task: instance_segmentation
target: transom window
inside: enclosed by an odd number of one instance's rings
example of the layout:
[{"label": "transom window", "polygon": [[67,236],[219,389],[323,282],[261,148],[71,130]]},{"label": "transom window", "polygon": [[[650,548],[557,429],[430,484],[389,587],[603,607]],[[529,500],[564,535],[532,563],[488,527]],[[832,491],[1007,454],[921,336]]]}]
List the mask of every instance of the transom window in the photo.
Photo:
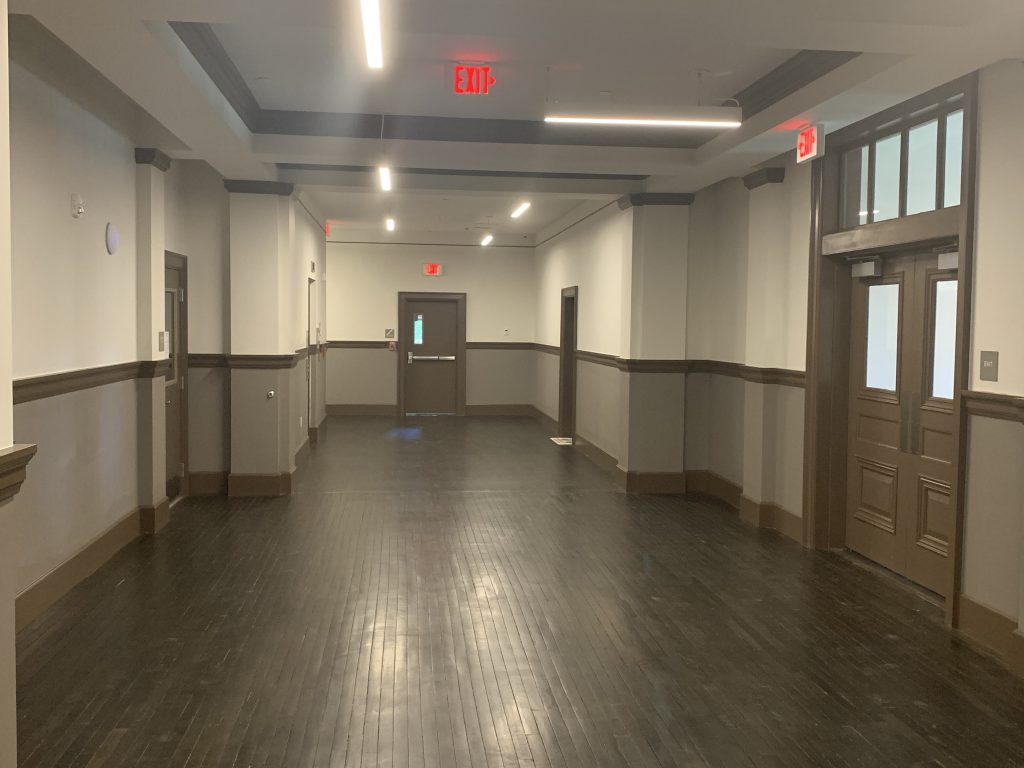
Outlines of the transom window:
[{"label": "transom window", "polygon": [[901,124],[881,129],[843,153],[841,171],[842,178],[841,199],[842,228],[849,228],[959,205],[962,185],[963,107],[958,99],[917,115]]}]

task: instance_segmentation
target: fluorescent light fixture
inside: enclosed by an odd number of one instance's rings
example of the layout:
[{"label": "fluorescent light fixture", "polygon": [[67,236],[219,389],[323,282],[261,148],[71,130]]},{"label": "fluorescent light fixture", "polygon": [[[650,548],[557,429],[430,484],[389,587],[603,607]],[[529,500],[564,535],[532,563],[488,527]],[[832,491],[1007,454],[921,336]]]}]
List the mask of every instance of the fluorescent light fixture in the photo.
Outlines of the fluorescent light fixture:
[{"label": "fluorescent light fixture", "polygon": [[483,246],[487,246],[491,244],[494,238],[492,234],[488,234],[482,239],[481,244]]},{"label": "fluorescent light fixture", "polygon": [[544,121],[551,124],[564,124],[631,127],[691,128],[735,128],[742,124],[739,120],[716,119],[692,119],[634,118],[591,116],[545,116]]},{"label": "fluorescent light fixture", "polygon": [[383,69],[383,54],[380,9],[379,0],[361,0],[362,20],[368,67],[374,69]]},{"label": "fluorescent light fixture", "polygon": [[525,213],[531,206],[531,202],[524,202],[514,210],[511,214],[511,218],[517,219]]},{"label": "fluorescent light fixture", "polygon": [[394,232],[396,228],[396,223],[394,218],[387,218],[385,223],[386,225],[386,230],[389,232]]},{"label": "fluorescent light fixture", "polygon": [[390,167],[383,166],[379,168],[380,185],[382,190],[388,192],[392,190],[392,181]]}]

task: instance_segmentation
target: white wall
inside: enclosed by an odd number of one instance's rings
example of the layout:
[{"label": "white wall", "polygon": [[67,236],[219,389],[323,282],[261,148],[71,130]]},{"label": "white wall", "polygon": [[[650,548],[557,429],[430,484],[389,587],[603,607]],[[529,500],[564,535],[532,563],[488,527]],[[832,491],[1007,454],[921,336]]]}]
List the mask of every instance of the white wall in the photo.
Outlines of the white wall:
[{"label": "white wall", "polygon": [[[467,294],[467,340],[473,342],[534,342],[534,261],[532,249],[375,244],[351,244],[329,243],[327,247],[328,270],[331,276],[327,283],[327,338],[331,340],[362,341],[383,340],[385,328],[397,328],[398,292],[450,292]],[[443,263],[445,272],[441,277],[424,277],[421,265],[429,262]]]},{"label": "white wall", "polygon": [[745,362],[750,366],[804,370],[806,363],[806,332],[811,203],[810,164],[797,165],[792,158],[787,164],[785,183],[764,185],[749,192],[748,257]]},{"label": "white wall", "polygon": [[630,295],[630,260],[633,232],[633,208],[623,211],[613,204],[536,249],[537,343],[559,346],[561,294],[563,288],[578,286],[578,348],[585,351],[615,355],[628,355]]},{"label": "white wall", "polygon": [[690,359],[707,359],[743,363],[746,358],[747,271],[749,215],[749,193],[739,179],[729,179],[699,192],[690,210],[688,305],[686,329],[687,341],[687,354]]},{"label": "white wall", "polygon": [[[1024,156],[1021,152],[1021,125],[1024,121],[1024,63],[1015,60],[1001,63],[982,71],[980,80],[977,221],[974,286],[971,388],[980,391],[1019,395],[1024,394],[1024,350],[1020,342],[1020,331],[1024,326],[1024,304],[1020,300],[1020,289],[1024,282],[1024,263],[1017,227],[1020,216],[1020,180],[1024,174]],[[982,350],[999,351],[999,382],[980,381],[978,357]]]},{"label": "white wall", "polygon": [[228,195],[219,174],[203,161],[174,161],[165,176],[165,245],[168,250],[188,258],[189,296],[189,353],[225,353],[229,351],[230,323]]},{"label": "white wall", "polygon": [[629,334],[629,345],[622,355],[632,359],[686,359],[686,334],[682,331],[686,324],[689,232],[689,206],[645,206],[633,209],[633,229]]},{"label": "white wall", "polygon": [[[134,142],[13,61],[11,65],[11,112],[13,248],[13,374],[15,379],[136,360],[135,207],[135,183]],[[105,245],[105,227],[111,221],[120,229],[121,243],[117,254],[108,255]],[[70,214],[71,193],[82,195],[86,208],[86,216],[75,220]]]}]

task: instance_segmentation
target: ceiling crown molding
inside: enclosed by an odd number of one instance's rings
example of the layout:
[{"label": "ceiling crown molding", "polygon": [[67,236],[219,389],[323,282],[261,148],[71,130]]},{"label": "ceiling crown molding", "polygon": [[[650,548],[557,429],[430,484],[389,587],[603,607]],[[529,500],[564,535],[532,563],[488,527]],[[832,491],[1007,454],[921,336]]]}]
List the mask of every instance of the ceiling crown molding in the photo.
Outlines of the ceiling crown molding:
[{"label": "ceiling crown molding", "polygon": [[626,210],[634,207],[655,206],[688,206],[692,204],[696,195],[692,193],[637,193],[623,196],[618,201],[619,209]]},{"label": "ceiling crown molding", "polygon": [[233,193],[251,194],[274,195],[285,197],[290,197],[294,191],[294,184],[285,182],[252,180],[225,180],[224,185],[227,191]]},{"label": "ceiling crown molding", "polygon": [[136,148],[134,152],[135,160],[136,164],[143,165],[151,165],[163,172],[169,170],[171,163],[171,158],[158,149],[152,148]]}]

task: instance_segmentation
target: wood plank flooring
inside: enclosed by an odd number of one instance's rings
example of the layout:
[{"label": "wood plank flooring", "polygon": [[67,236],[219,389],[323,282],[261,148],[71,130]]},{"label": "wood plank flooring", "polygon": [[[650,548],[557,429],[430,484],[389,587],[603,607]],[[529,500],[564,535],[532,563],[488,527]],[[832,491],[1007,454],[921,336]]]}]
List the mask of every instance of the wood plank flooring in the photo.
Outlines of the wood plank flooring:
[{"label": "wood plank flooring", "polygon": [[131,546],[18,637],[19,764],[25,768],[217,767],[271,768],[359,766],[482,768],[521,766],[772,766],[1024,766],[1024,685],[943,629],[938,609],[893,581],[832,554],[808,553],[776,534],[747,528],[727,509],[707,500],[622,495],[603,472],[570,448],[555,447],[535,423],[524,419],[429,420],[398,430],[387,418],[334,419],[298,475],[292,498],[271,500],[191,499],[177,506],[166,532]]}]

